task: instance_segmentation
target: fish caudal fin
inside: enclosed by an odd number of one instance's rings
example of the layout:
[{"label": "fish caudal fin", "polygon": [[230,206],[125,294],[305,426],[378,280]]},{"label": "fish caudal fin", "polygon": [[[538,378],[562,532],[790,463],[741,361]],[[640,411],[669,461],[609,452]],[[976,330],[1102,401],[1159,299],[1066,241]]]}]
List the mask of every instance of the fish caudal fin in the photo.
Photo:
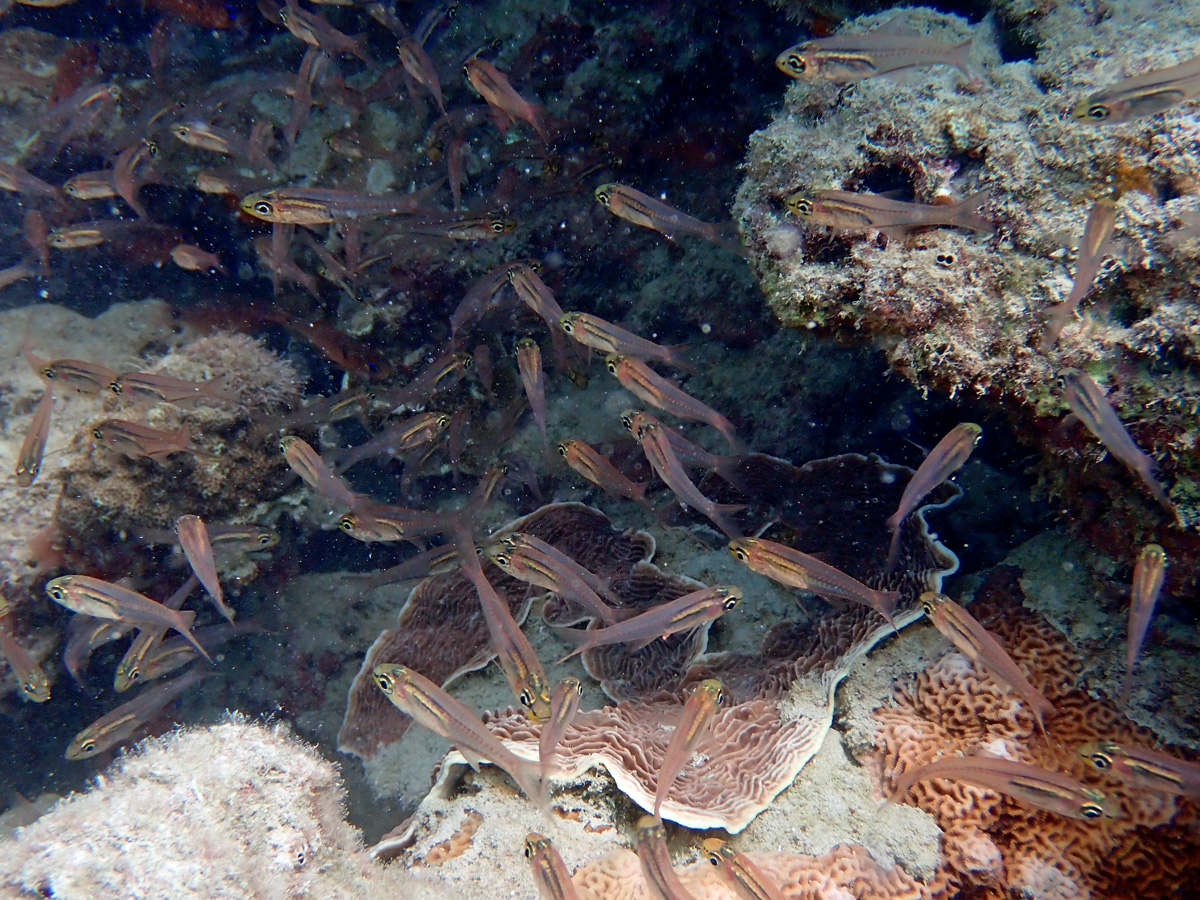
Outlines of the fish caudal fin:
[{"label": "fish caudal fin", "polygon": [[979,84],[980,80],[971,70],[969,61],[973,40],[969,39],[953,46],[947,62],[961,72],[973,84]]},{"label": "fish caudal fin", "polygon": [[176,624],[172,627],[194,646],[197,651],[212,665],[214,661],[196,639],[190,630],[197,614],[191,610],[179,611]]},{"label": "fish caudal fin", "polygon": [[990,200],[990,189],[985,188],[965,198],[949,207],[949,214],[947,218],[947,224],[963,227],[981,233],[991,233],[995,231],[995,226],[978,211]]}]

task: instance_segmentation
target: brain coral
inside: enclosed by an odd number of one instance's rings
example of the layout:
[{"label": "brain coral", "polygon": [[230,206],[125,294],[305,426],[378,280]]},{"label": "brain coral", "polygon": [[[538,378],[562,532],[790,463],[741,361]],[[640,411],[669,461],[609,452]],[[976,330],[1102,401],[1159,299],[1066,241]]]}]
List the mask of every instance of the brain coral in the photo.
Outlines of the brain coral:
[{"label": "brain coral", "polygon": [[1123,817],[1098,821],[1077,820],[1024,808],[1005,795],[946,780],[923,781],[912,788],[906,801],[934,815],[943,829],[943,863],[929,889],[933,898],[954,896],[956,891],[969,890],[972,897],[1094,898],[1098,900],[1183,896],[1177,892],[1200,876],[1200,808],[1194,802],[1134,788],[1097,775],[1076,753],[1080,744],[1097,740],[1152,744],[1154,735],[1130,722],[1109,701],[1094,699],[1075,686],[1083,666],[1065,638],[1040,616],[1022,609],[1016,569],[1006,568],[993,573],[970,610],[998,638],[1032,682],[1057,706],[1059,714],[1046,722],[1046,735],[1039,734],[1033,717],[1021,703],[956,652],[946,654],[917,675],[914,684],[896,687],[893,705],[876,710],[876,751],[866,762],[889,795],[901,772],[945,756],[986,751],[1061,772],[1094,786],[1118,800]]},{"label": "brain coral", "polygon": [[[896,369],[919,386],[988,397],[1015,414],[1024,436],[1058,459],[1048,486],[1060,493],[1106,479],[1122,488],[1140,523],[1162,521],[1135,481],[1111,461],[1098,465],[1099,445],[1082,430],[1053,427],[1068,411],[1054,378],[1066,369],[1084,367],[1103,386],[1139,444],[1157,459],[1183,523],[1200,524],[1200,444],[1195,415],[1200,406],[1200,309],[1191,299],[1200,280],[1200,245],[1180,223],[1191,223],[1200,207],[1200,113],[1195,103],[1107,129],[1074,121],[1069,107],[1099,87],[1136,72],[1167,66],[1200,53],[1187,4],[1148,19],[1135,3],[1116,2],[1097,15],[1077,4],[1054,4],[1036,25],[1037,59],[1001,62],[991,21],[972,27],[959,18],[915,8],[854,19],[843,31],[909,30],[952,42],[974,39],[972,63],[983,79],[974,85],[950,67],[924,68],[902,79],[876,78],[841,86],[820,81],[791,83],[777,119],[753,136],[736,208],[770,304],[784,323],[852,338],[875,337]],[[983,212],[998,228],[990,237],[950,228],[928,229],[902,238],[805,226],[784,207],[784,197],[802,188],[870,191],[922,202],[943,202],[986,189],[991,197]],[[1091,205],[1120,189],[1116,233],[1121,258],[1105,262],[1095,288],[1049,353],[1038,351],[1048,311],[1070,293],[1075,255],[1063,246],[1078,238]],[[1099,521],[1114,504],[1100,500],[1092,518]],[[1112,519],[1112,531],[1129,526],[1125,516]]]}]

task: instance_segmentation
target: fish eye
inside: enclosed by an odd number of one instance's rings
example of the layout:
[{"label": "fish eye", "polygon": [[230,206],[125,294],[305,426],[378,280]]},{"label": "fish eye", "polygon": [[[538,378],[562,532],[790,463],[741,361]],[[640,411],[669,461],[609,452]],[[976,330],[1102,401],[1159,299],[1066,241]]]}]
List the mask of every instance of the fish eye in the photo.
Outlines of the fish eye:
[{"label": "fish eye", "polygon": [[42,376],[48,379],[54,379],[57,375],[56,371],[53,366],[48,366],[41,370]]},{"label": "fish eye", "polygon": [[130,682],[134,682],[140,679],[140,668],[135,666],[126,673],[126,677]]},{"label": "fish eye", "polygon": [[394,684],[391,677],[384,673],[376,673],[374,677],[377,684],[384,693],[390,695],[393,691]]},{"label": "fish eye", "polygon": [[533,693],[527,688],[522,690],[518,698],[520,703],[527,708],[532,708],[534,701]]},{"label": "fish eye", "polygon": [[114,381],[109,384],[109,389],[115,394],[120,396],[123,392],[123,385],[118,381]]},{"label": "fish eye", "polygon": [[615,360],[611,360],[606,363],[606,367],[609,372],[615,375],[617,372],[617,365]]},{"label": "fish eye", "polygon": [[190,129],[184,125],[178,125],[172,130],[177,136],[182,138],[187,137],[190,133]]},{"label": "fish eye", "polygon": [[785,61],[787,66],[791,69],[799,73],[804,73],[807,68],[807,64],[803,57],[798,54],[789,54]]},{"label": "fish eye", "polygon": [[813,206],[812,201],[804,197],[794,201],[792,205],[793,211],[798,215],[805,217],[811,216],[813,212]]},{"label": "fish eye", "polygon": [[347,514],[340,518],[338,522],[338,528],[343,531],[350,534],[354,533],[355,525],[351,517]]},{"label": "fish eye", "polygon": [[574,319],[568,316],[560,320],[560,327],[568,334],[572,333],[574,329]]},{"label": "fish eye", "polygon": [[92,434],[95,439],[99,440],[103,440],[103,431],[98,427],[92,430]]},{"label": "fish eye", "polygon": [[510,557],[504,554],[497,554],[492,557],[493,562],[498,566],[502,568],[508,567],[510,563]]},{"label": "fish eye", "polygon": [[710,863],[714,866],[720,866],[720,858],[718,852],[714,850],[708,852],[708,859]]},{"label": "fish eye", "polygon": [[561,443],[557,445],[557,452],[565,458],[568,454],[568,449],[565,443]]},{"label": "fish eye", "polygon": [[462,70],[462,74],[469,79],[470,77],[470,69],[469,64],[464,64]]},{"label": "fish eye", "polygon": [[157,143],[153,141],[145,141],[145,146],[148,153],[152,158],[157,156],[159,151]]},{"label": "fish eye", "polygon": [[724,703],[726,695],[724,689],[719,690],[716,696],[716,702],[719,706]]},{"label": "fish eye", "polygon": [[503,233],[508,230],[508,221],[504,219],[494,219],[491,223],[491,230],[495,233]]},{"label": "fish eye", "polygon": [[48,595],[55,601],[61,601],[65,596],[65,592],[58,586],[49,586],[46,590]]},{"label": "fish eye", "polygon": [[1107,106],[1101,103],[1091,104],[1087,109],[1086,114],[1088,118],[1098,121],[1102,121],[1106,119],[1110,116],[1111,112]]},{"label": "fish eye", "polygon": [[257,541],[260,546],[269,546],[272,542],[272,536],[268,533],[262,533],[258,535]]},{"label": "fish eye", "polygon": [[1098,804],[1089,802],[1084,804],[1080,807],[1080,812],[1085,818],[1092,819],[1103,816],[1103,808]]},{"label": "fish eye", "polygon": [[733,609],[737,606],[739,601],[737,597],[729,596],[723,603],[723,608],[728,611]]},{"label": "fish eye", "polygon": [[1104,770],[1111,768],[1111,760],[1108,755],[1102,752],[1095,752],[1089,756],[1090,761],[1097,769]]},{"label": "fish eye", "polygon": [[602,206],[607,207],[610,205],[610,194],[606,191],[597,191],[595,195],[596,199]]},{"label": "fish eye", "polygon": [[92,753],[96,747],[95,741],[93,739],[89,739],[80,745],[80,750],[84,753]]},{"label": "fish eye", "polygon": [[474,363],[473,357],[469,354],[463,354],[461,358],[461,364],[465,370],[473,367]]},{"label": "fish eye", "polygon": [[254,213],[264,216],[268,216],[272,214],[274,209],[273,204],[267,201],[263,200],[256,202],[253,206]]}]

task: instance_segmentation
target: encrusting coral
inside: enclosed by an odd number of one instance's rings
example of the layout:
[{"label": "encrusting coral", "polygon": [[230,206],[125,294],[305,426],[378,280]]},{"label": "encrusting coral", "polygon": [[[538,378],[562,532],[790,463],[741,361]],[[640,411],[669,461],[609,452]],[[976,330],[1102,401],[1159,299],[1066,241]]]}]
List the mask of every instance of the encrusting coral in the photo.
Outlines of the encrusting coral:
[{"label": "encrusting coral", "polygon": [[1059,710],[1040,735],[1032,712],[1019,699],[956,652],[947,653],[916,676],[915,683],[896,687],[893,705],[877,709],[876,751],[864,759],[888,796],[902,772],[944,757],[986,752],[1064,773],[1104,792],[1120,804],[1121,818],[1096,820],[1074,819],[1026,808],[1004,795],[947,779],[916,783],[904,800],[934,815],[942,829],[943,864],[930,886],[931,898],[945,898],[969,887],[972,896],[1007,900],[1022,897],[1116,899],[1174,895],[1200,876],[1200,807],[1195,802],[1136,788],[1095,772],[1077,753],[1082,744],[1094,741],[1153,744],[1153,734],[1132,724],[1112,704],[1075,687],[1083,666],[1065,638],[1040,616],[1020,608],[1019,569],[1003,567],[995,571],[977,595],[970,611],[993,633],[1033,683]]},{"label": "encrusting coral", "polygon": [[52,896],[64,900],[115,900],[136,896],[179,900],[221,897],[244,900],[305,896],[379,898],[447,896],[433,885],[422,885],[418,894],[405,872],[376,865],[363,853],[359,833],[344,821],[344,795],[335,766],[292,736],[285,725],[263,726],[236,717],[219,725],[173,732],[165,738],[148,740],[134,753],[121,758],[89,791],[68,798],[9,840],[0,840],[0,897]]},{"label": "encrusting coral", "polygon": [[[841,32],[907,30],[954,43],[970,38],[977,84],[950,67],[930,67],[902,79],[870,78],[845,86],[817,79],[790,84],[783,110],[771,125],[753,136],[736,208],[770,304],[785,324],[855,339],[876,338],[896,369],[920,387],[989,398],[1016,416],[1024,437],[1052,459],[1050,488],[1100,523],[1114,504],[1080,499],[1079,484],[1108,478],[1132,508],[1106,525],[1111,536],[1128,534],[1130,522],[1158,521],[1159,510],[1116,463],[1095,464],[1100,446],[1081,430],[1052,428],[1069,411],[1054,378],[1066,370],[1085,367],[1104,388],[1137,442],[1161,464],[1165,483],[1183,523],[1200,524],[1200,448],[1194,423],[1200,392],[1194,366],[1200,358],[1200,314],[1190,299],[1200,273],[1195,240],[1181,240],[1178,225],[1197,211],[1200,160],[1194,152],[1198,108],[1191,103],[1122,125],[1104,126],[1074,120],[1069,111],[1076,101],[1124,76],[1178,63],[1200,53],[1189,11],[1179,6],[1147,22],[1141,3],[1113,2],[1099,15],[1078,4],[1050,4],[1036,22],[1036,60],[1002,61],[992,19],[973,27],[954,17],[919,8],[892,11],[849,21]],[[991,238],[951,228],[924,229],[902,238],[806,225],[785,207],[784,198],[798,190],[870,191],[925,203],[947,202],[986,189],[985,214],[998,228]],[[1115,238],[1124,260],[1110,262],[1054,348],[1039,352],[1049,310],[1067,297],[1076,265],[1063,245],[1076,239],[1094,202],[1121,190]],[[1180,364],[1163,366],[1164,354]]]}]

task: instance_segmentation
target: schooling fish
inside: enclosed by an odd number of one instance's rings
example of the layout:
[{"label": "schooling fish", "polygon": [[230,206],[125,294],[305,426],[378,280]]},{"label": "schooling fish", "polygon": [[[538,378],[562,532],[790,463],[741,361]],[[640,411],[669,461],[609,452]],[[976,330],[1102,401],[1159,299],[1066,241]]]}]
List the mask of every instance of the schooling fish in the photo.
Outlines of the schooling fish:
[{"label": "schooling fish", "polygon": [[1131,600],[1128,614],[1126,667],[1124,688],[1127,694],[1137,658],[1144,641],[1165,576],[1167,561],[1166,552],[1160,545],[1151,543],[1144,546],[1138,556],[1135,566],[1131,591]]},{"label": "schooling fish", "polygon": [[706,423],[719,432],[736,452],[742,452],[744,447],[734,431],[732,423],[720,413],[683,391],[667,379],[659,375],[643,362],[635,358],[618,355],[610,355],[605,358],[606,367],[617,379],[624,388],[644,402],[679,418]]},{"label": "schooling fish", "polygon": [[1024,806],[1078,819],[1118,818],[1122,815],[1119,804],[1099,791],[1088,787],[1061,773],[1045,770],[1033,765],[986,755],[971,757],[949,757],[906,770],[897,781],[896,789],[883,805],[897,802],[918,782],[936,778],[944,778],[962,782],[1011,796]]},{"label": "schooling fish", "polygon": [[1028,680],[1025,675],[995,638],[965,609],[945,595],[933,592],[924,592],[919,599],[925,612],[940,633],[949,640],[976,665],[984,668],[997,680],[1014,690],[1033,710],[1040,730],[1045,733],[1043,717],[1057,715],[1057,709]]},{"label": "schooling fish", "polygon": [[80,760],[94,756],[125,741],[136,733],[164,707],[201,681],[216,674],[194,668],[177,678],[144,690],[130,701],[118,707],[94,722],[75,736],[66,750],[65,757],[70,760]]},{"label": "schooling fish", "polygon": [[659,818],[662,803],[677,777],[691,759],[697,745],[707,732],[725,697],[723,686],[718,679],[706,679],[697,685],[683,707],[670,742],[665,752],[663,763],[658,776],[652,816]]},{"label": "schooling fish", "polygon": [[216,566],[213,548],[206,525],[200,517],[193,515],[183,515],[176,521],[176,528],[180,545],[193,571],[223,617],[232,622],[235,616],[234,611],[225,604]]},{"label": "schooling fish", "polygon": [[579,312],[565,313],[559,321],[561,328],[578,343],[606,354],[635,357],[644,361],[656,360],[690,371],[694,370],[682,357],[683,351],[687,349],[687,345],[664,346],[646,339],[593,315]]},{"label": "schooling fish", "polygon": [[559,683],[551,694],[549,719],[541,725],[539,736],[539,766],[543,791],[549,789],[549,775],[553,767],[558,748],[567,730],[576,716],[583,691],[583,684],[573,676],[566,676]]},{"label": "schooling fish", "polygon": [[741,255],[746,251],[740,244],[723,236],[726,228],[723,224],[702,221],[668,205],[661,201],[629,186],[617,183],[607,183],[596,188],[594,194],[596,201],[611,213],[638,226],[658,231],[671,240],[680,235],[688,235],[700,238],[725,247]]},{"label": "schooling fish", "polygon": [[607,625],[615,624],[620,618],[618,611],[607,605],[599,596],[602,592],[611,599],[614,595],[603,582],[565,553],[533,536],[520,533],[514,533],[498,540],[487,548],[487,555],[502,571],[517,579],[554,592],[587,608]]},{"label": "schooling fish", "polygon": [[189,427],[186,423],[173,432],[152,428],[133,421],[117,419],[107,419],[92,427],[92,437],[109,449],[132,459],[149,458],[161,462],[174,453],[195,452],[196,448],[192,445]]},{"label": "schooling fish", "polygon": [[579,896],[574,887],[570,874],[550,839],[536,832],[532,832],[527,835],[524,850],[525,855],[528,860],[542,900],[578,900]]},{"label": "schooling fish", "polygon": [[1076,104],[1072,109],[1072,115],[1077,121],[1098,124],[1118,124],[1154,114],[1200,96],[1200,56],[1174,66],[1149,72],[1123,80],[1091,95]]},{"label": "schooling fish", "polygon": [[52,387],[60,386],[84,395],[94,395],[105,389],[116,377],[118,373],[103,365],[86,361],[71,359],[43,360],[34,355],[27,339],[22,348],[26,360],[30,367]]},{"label": "schooling fish", "polygon": [[650,511],[655,510],[646,498],[647,483],[636,483],[627,478],[613,466],[609,459],[586,443],[575,439],[570,439],[558,444],[557,449],[569,467],[590,482],[612,495],[634,501]]},{"label": "schooling fish", "polygon": [[23,487],[31,486],[40,472],[49,431],[50,421],[54,398],[52,389],[47,386],[35,410],[18,454],[15,472],[17,483]]},{"label": "schooling fish", "polygon": [[745,900],[784,900],[780,887],[753,862],[718,838],[707,838],[702,843],[702,847],[708,861],[718,869],[737,894]]},{"label": "schooling fish", "polygon": [[675,633],[691,631],[718,618],[738,605],[744,596],[740,588],[730,585],[716,585],[697,590],[610,626],[583,630],[567,628],[554,628],[560,637],[577,645],[571,653],[556,662],[560,665],[573,657],[596,647],[614,644],[629,644],[632,651],[640,650],[659,638],[666,638]]},{"label": "schooling fish", "polygon": [[7,600],[0,596],[0,653],[7,661],[17,682],[23,698],[32,702],[41,703],[48,701],[51,696],[49,681],[43,669],[26,649],[18,642],[10,631],[6,620],[10,610]]},{"label": "schooling fish", "polygon": [[234,397],[222,387],[224,379],[213,379],[203,382],[195,382],[155,373],[139,372],[124,372],[117,375],[107,387],[118,396],[152,403],[165,402],[185,408],[192,408],[214,401],[230,403],[236,402]]},{"label": "schooling fish", "polygon": [[440,186],[440,182],[407,195],[377,195],[319,188],[276,188],[250,194],[242,199],[239,208],[248,215],[268,222],[311,226],[351,220],[417,213]]},{"label": "schooling fish", "polygon": [[517,361],[520,378],[536,423],[545,442],[547,434],[545,384],[545,374],[542,366],[540,348],[534,339],[526,337],[517,342]]},{"label": "schooling fish", "polygon": [[847,599],[872,608],[882,616],[895,628],[892,614],[901,592],[873,589],[834,567],[785,545],[761,538],[740,538],[730,542],[728,547],[733,556],[753,570],[785,585],[822,595]]},{"label": "schooling fish", "polygon": [[1188,761],[1138,745],[1102,741],[1089,743],[1079,746],[1078,754],[1101,771],[1110,772],[1134,785],[1169,794],[1200,799],[1200,764]]},{"label": "schooling fish", "polygon": [[637,850],[642,872],[652,900],[694,900],[693,895],[684,887],[672,865],[666,839],[666,831],[661,819],[654,816],[642,816],[637,823],[638,838]]},{"label": "schooling fish", "polygon": [[[141,682],[143,675],[143,665],[148,655],[160,645],[163,637],[168,629],[164,626],[146,627],[140,629],[114,672],[113,686],[115,691],[123,692]],[[200,583],[193,574],[162,605],[171,610],[179,610],[194,588]],[[184,643],[193,659],[196,653],[191,645]]]},{"label": "schooling fish", "polygon": [[340,474],[362,461],[378,456],[392,457],[435,441],[445,433],[451,422],[451,417],[444,413],[428,412],[415,415],[395,425],[390,426],[379,434],[362,444],[338,453],[333,471]]},{"label": "schooling fish", "polygon": [[398,664],[384,664],[373,668],[373,677],[377,685],[393,704],[423,726],[451,742],[476,769],[480,760],[485,760],[505,770],[530,800],[540,797],[539,778],[535,765],[518,757],[505,747],[484,725],[478,713],[450,695],[428,679],[412,670]]},{"label": "schooling fish", "polygon": [[925,496],[948,479],[951,475],[964,465],[982,436],[982,429],[974,423],[963,423],[958,425],[939,441],[922,462],[906,486],[896,512],[885,522],[892,534],[888,557],[887,571],[891,571],[897,559],[902,523],[913,511]]},{"label": "schooling fish", "polygon": [[977,212],[990,199],[988,190],[979,191],[955,203],[943,204],[924,204],[894,200],[871,193],[834,190],[819,190],[812,192],[801,191],[786,197],[786,207],[809,224],[855,231],[879,230],[891,237],[900,237],[913,228],[932,226],[954,226],[984,233],[994,232],[994,226]]},{"label": "schooling fish", "polygon": [[489,105],[494,123],[501,133],[505,134],[514,119],[524,121],[535,130],[544,143],[549,144],[550,139],[544,124],[545,112],[543,107],[525,100],[513,87],[507,76],[493,65],[477,57],[473,57],[464,63],[463,72],[472,86]]},{"label": "schooling fish", "polygon": [[55,602],[73,611],[102,619],[116,620],[142,627],[164,626],[177,631],[191,642],[206,660],[213,662],[192,635],[190,629],[195,618],[195,611],[174,611],[145,596],[116,584],[83,575],[68,575],[51,580],[46,586],[46,593]]},{"label": "schooling fish", "polygon": [[1138,476],[1150,491],[1155,500],[1166,509],[1173,511],[1173,507],[1165,491],[1154,478],[1155,462],[1136,445],[1101,389],[1090,377],[1082,372],[1067,376],[1065,398],[1072,411],[1112,455]]},{"label": "schooling fish", "polygon": [[700,512],[712,521],[727,537],[736,538],[742,533],[727,517],[745,508],[741,505],[718,504],[702,493],[698,486],[691,480],[675,452],[666,434],[667,428],[656,424],[641,426],[636,433],[636,437],[652,469],[682,503]]},{"label": "schooling fish", "polygon": [[955,45],[918,35],[873,32],[865,34],[846,34],[812,40],[788,48],[776,58],[776,65],[782,72],[797,80],[823,80],[838,84],[850,83],[911,68],[945,64],[957,68],[970,80],[975,80],[969,67],[970,39]]},{"label": "schooling fish", "polygon": [[426,89],[434,99],[442,116],[446,116],[439,77],[432,60],[419,42],[412,38],[403,38],[398,42],[397,49],[400,61],[404,69],[412,79]]},{"label": "schooling fish", "polygon": [[348,487],[324,462],[318,453],[308,444],[297,436],[288,435],[281,440],[280,447],[289,466],[312,488],[338,505],[355,508],[362,504],[363,498]]},{"label": "schooling fish", "polygon": [[1051,308],[1045,331],[1039,346],[1040,352],[1047,353],[1053,348],[1071,315],[1090,291],[1104,259],[1110,251],[1117,215],[1117,198],[1104,197],[1098,200],[1088,215],[1078,257],[1072,289],[1066,301]]}]

